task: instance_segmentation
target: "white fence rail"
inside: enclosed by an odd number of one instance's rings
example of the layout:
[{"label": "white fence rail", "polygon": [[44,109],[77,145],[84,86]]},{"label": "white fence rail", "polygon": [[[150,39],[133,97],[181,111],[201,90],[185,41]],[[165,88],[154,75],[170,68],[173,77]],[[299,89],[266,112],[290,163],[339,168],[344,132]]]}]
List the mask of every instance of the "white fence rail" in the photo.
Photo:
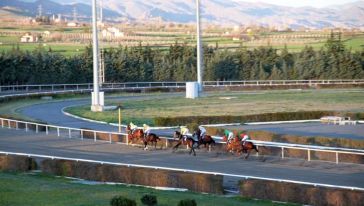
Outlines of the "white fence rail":
[{"label": "white fence rail", "polygon": [[[76,137],[82,139],[83,141],[85,133],[92,134],[93,139],[95,142],[98,141],[113,143],[113,135],[122,136],[125,138],[125,142],[114,142],[118,144],[129,144],[127,134],[123,133],[103,131],[66,127],[37,123],[24,121],[20,121],[11,119],[4,118],[0,118],[1,126],[3,128],[7,128],[11,129],[14,128],[18,130],[20,129],[20,125],[22,124],[22,129],[23,127],[27,133],[30,129],[30,127],[33,127],[35,132],[37,133],[41,132],[39,127],[43,127],[44,132],[48,135],[52,129],[57,135],[59,137],[61,136],[61,132],[66,133],[66,138],[71,138]],[[335,161],[338,165],[340,161],[340,154],[346,154],[364,156],[364,150],[351,149],[345,148],[340,148],[326,147],[306,145],[293,144],[283,143],[270,142],[258,141],[253,141],[258,147],[262,147],[281,148],[281,155],[280,155],[282,159],[287,158],[285,149],[306,150],[307,152],[307,160],[311,161],[312,152],[320,152],[335,153]],[[160,137],[165,140],[165,147],[168,148],[170,143],[168,142],[173,138],[165,137]],[[97,138],[101,134],[108,136],[108,140],[103,139],[103,140]],[[223,144],[226,142],[221,142],[219,143]],[[76,131],[77,135],[74,135]],[[256,154],[259,155],[259,153]]]},{"label": "white fence rail", "polygon": [[[344,85],[348,84],[355,85],[364,84],[364,80],[360,79],[355,80],[268,80],[246,81],[204,81],[203,84],[206,87],[218,87],[241,86],[274,86],[295,85],[299,86],[328,85]],[[23,91],[21,92],[38,91],[49,91],[72,90],[91,90],[94,84],[90,83],[85,83],[83,84],[46,84],[24,85],[6,85],[0,86],[0,92],[16,92]],[[130,89],[141,88],[185,88],[187,82],[128,82],[124,83],[104,83],[101,87],[105,90]]]},{"label": "white fence rail", "polygon": [[17,153],[2,151],[0,151],[0,154],[7,155],[11,155],[31,157],[39,158],[65,160],[81,162],[85,162],[105,165],[124,166],[131,167],[144,168],[160,170],[164,170],[184,172],[202,174],[219,175],[228,177],[232,177],[244,179],[250,179],[265,180],[278,182],[282,182],[300,184],[313,186],[318,187],[325,187],[339,189],[355,190],[360,191],[364,191],[364,188],[356,187],[352,187],[336,185],[325,184],[309,182],[297,181],[282,179],[267,178],[261,177],[244,175],[224,173],[207,171],[203,171],[186,169],[177,168],[163,167],[144,165],[133,164],[121,163],[102,161],[91,160],[75,158],[70,158],[55,156],[43,155],[23,153]]}]

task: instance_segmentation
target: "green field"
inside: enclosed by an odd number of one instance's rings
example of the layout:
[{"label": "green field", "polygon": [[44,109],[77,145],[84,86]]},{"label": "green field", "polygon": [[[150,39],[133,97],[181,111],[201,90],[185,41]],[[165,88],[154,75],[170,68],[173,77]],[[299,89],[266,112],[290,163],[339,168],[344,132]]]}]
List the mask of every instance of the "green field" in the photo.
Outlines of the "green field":
[{"label": "green field", "polygon": [[[322,38],[317,39],[313,38],[308,38],[294,39],[298,42],[285,41],[273,41],[269,43],[262,43],[239,40],[235,41],[230,36],[215,36],[224,33],[227,29],[223,29],[216,31],[210,29],[203,32],[215,35],[203,37],[203,43],[215,48],[216,42],[221,50],[228,49],[236,50],[243,46],[249,49],[254,49],[261,46],[271,46],[276,49],[281,50],[287,45],[288,50],[291,52],[299,52],[306,46],[312,46],[315,50],[319,50],[325,45],[326,39]],[[18,36],[0,36],[0,51],[9,51],[18,44],[19,44],[20,49],[31,51],[38,47],[38,43],[30,44],[19,43],[20,34],[28,32],[40,32],[49,31],[51,32],[78,33],[90,32],[90,27],[87,26],[75,28],[71,28],[63,26],[47,25],[27,25],[19,27],[0,23],[0,32],[20,32]],[[130,41],[135,45],[139,45],[140,40],[145,45],[151,45],[155,49],[165,49],[169,47],[169,44],[176,42],[183,43],[193,46],[197,43],[193,34],[186,34],[187,30],[178,30],[164,31],[151,33],[152,28],[147,28],[135,26],[129,27],[121,29],[126,32],[130,32],[132,37],[133,34],[142,36],[149,40],[138,39]],[[75,43],[69,42],[65,43],[53,42],[45,42],[47,51],[51,47],[53,51],[68,56],[76,55],[83,52],[88,43]],[[343,43],[354,52],[357,51],[362,51],[364,48],[364,33],[354,33],[356,34],[346,36],[343,33]],[[264,42],[276,35],[305,35],[310,34],[305,32],[263,32],[255,34]],[[119,45],[119,43],[108,43],[104,42],[105,48],[111,48]],[[312,32],[312,34],[325,34],[322,32]],[[163,39],[168,37],[167,41],[163,42]],[[153,45],[155,41],[160,43]]]},{"label": "green field", "polygon": [[288,206],[291,204],[285,204],[273,203],[270,201],[260,201],[238,197],[227,197],[215,195],[211,195],[188,192],[183,192],[161,191],[140,187],[120,185],[90,185],[78,183],[73,180],[62,178],[57,178],[40,174],[12,173],[8,173],[0,172],[0,205],[13,206],[23,205],[32,206],[50,205],[55,206],[68,206],[95,205],[105,206],[109,205],[111,198],[117,195],[121,195],[137,201],[137,205],[142,205],[140,198],[146,194],[152,194],[157,196],[158,206],[170,206],[177,205],[179,200],[184,199],[195,199],[198,206],[236,206],[240,205],[249,206],[275,206],[284,205]]},{"label": "green field", "polygon": [[[122,121],[125,125],[131,121],[139,125],[145,123],[153,125],[153,118],[158,117],[204,116],[223,115],[233,115],[231,116],[281,112],[312,111],[327,111],[350,112],[364,112],[364,90],[307,90],[295,91],[270,91],[246,93],[233,92],[227,93],[211,93],[202,98],[192,100],[181,97],[154,99],[146,100],[106,101],[106,105],[122,105]],[[89,105],[67,108],[66,111],[76,115],[91,119],[116,123],[118,122],[117,111],[107,111],[100,113],[94,113],[90,111]]]},{"label": "green field", "polygon": [[[68,44],[48,43],[15,43],[17,44],[9,43],[3,43],[3,45],[0,45],[0,52],[5,51],[9,51],[15,48],[19,47],[21,50],[26,51],[30,51],[30,52],[40,47],[44,49],[46,51],[52,50],[52,52],[61,54],[67,56],[73,56],[78,54],[82,54],[85,50],[86,49],[86,45],[78,44]],[[0,37],[0,42],[2,41]]]}]

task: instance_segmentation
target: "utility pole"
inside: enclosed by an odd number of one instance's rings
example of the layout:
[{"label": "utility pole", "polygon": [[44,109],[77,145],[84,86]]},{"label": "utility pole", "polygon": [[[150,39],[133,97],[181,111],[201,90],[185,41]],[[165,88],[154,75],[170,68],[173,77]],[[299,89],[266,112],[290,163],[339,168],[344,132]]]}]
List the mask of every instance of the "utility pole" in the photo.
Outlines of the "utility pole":
[{"label": "utility pole", "polygon": [[76,24],[77,20],[77,10],[75,6],[73,9],[73,20]]},{"label": "utility pole", "polygon": [[41,19],[42,16],[43,10],[41,3],[38,7],[38,15]]},{"label": "utility pole", "polygon": [[93,85],[92,100],[91,111],[95,112],[99,112],[103,111],[104,107],[104,93],[99,91],[99,59],[98,38],[97,17],[97,7],[96,0],[92,0],[92,18],[93,38]]},{"label": "utility pole", "polygon": [[196,0],[196,12],[197,30],[197,69],[198,87],[199,92],[202,92],[203,90],[202,75],[203,77],[202,71],[203,73],[203,54],[201,38],[201,30],[200,25],[201,21],[200,14],[200,0]]}]

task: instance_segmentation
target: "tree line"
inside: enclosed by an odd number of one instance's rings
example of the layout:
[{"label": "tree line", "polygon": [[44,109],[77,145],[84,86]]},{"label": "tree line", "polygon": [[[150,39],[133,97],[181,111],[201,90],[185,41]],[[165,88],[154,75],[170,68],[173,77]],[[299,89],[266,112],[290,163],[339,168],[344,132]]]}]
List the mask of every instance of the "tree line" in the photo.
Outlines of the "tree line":
[{"label": "tree line", "polygon": [[[298,53],[290,53],[286,47],[280,51],[268,46],[249,50],[244,47],[233,51],[219,49],[217,45],[213,47],[204,47],[204,63],[203,80],[208,81],[239,80],[278,80],[283,79],[287,80],[306,79],[364,79],[364,49],[360,52],[352,52],[350,48],[345,47],[340,37],[332,35],[321,49],[316,51],[311,47],[307,46]],[[104,51],[106,82],[162,81],[196,81],[196,47],[175,43],[165,50],[155,49],[148,46],[110,48]],[[15,46],[12,50],[0,53],[0,85],[28,84],[73,83],[92,83],[92,49],[89,45],[83,54],[70,57],[66,57],[51,50],[46,51],[40,47],[32,51],[23,51]]]}]

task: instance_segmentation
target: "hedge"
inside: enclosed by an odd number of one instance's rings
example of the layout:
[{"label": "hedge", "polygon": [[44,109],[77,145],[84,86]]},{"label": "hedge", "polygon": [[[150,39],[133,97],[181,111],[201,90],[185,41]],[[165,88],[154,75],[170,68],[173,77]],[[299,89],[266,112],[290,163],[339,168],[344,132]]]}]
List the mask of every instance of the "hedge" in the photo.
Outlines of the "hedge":
[{"label": "hedge", "polygon": [[224,115],[220,116],[197,116],[175,117],[158,117],[154,119],[155,125],[163,126],[167,126],[184,125],[192,123],[201,124],[206,124],[229,123],[240,123],[253,122],[280,121],[297,120],[314,119],[318,119],[322,117],[322,116],[326,116],[335,115],[335,112],[329,111],[301,111],[299,112],[290,112],[272,113],[258,114],[239,116]]}]

